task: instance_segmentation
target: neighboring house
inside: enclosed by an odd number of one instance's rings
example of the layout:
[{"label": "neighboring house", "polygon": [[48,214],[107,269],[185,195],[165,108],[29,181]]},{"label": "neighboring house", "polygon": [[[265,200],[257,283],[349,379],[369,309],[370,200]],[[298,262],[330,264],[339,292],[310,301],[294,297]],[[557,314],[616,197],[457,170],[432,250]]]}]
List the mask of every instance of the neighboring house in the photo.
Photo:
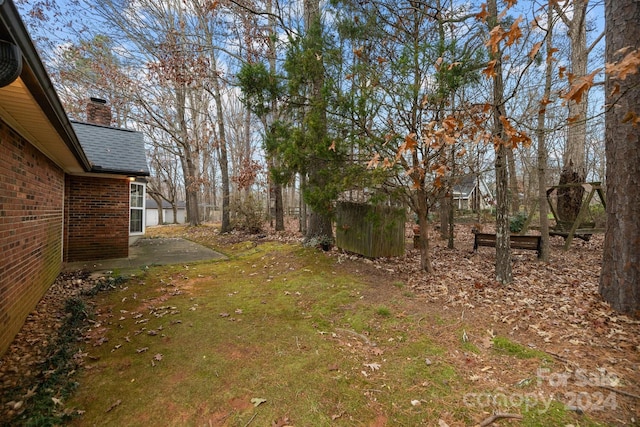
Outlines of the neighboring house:
[{"label": "neighboring house", "polygon": [[[127,257],[130,231],[144,232],[144,218],[144,177],[149,175],[141,135],[118,129],[70,122],[12,1],[1,0],[0,7],[0,249],[2,256],[0,263],[0,355],[4,353],[25,320],[60,272],[64,262],[121,257]],[[88,106],[89,120],[108,117],[104,101],[93,100]]]},{"label": "neighboring house", "polygon": [[477,175],[466,175],[458,178],[457,182],[454,186],[453,191],[454,204],[457,209],[462,210],[468,210],[476,212],[493,207],[496,202],[490,190],[482,178]]},{"label": "neighboring house", "polygon": [[[172,224],[176,222],[183,225],[186,221],[186,204],[183,200],[176,203],[176,213],[177,221],[174,221],[174,211],[172,205],[164,199],[162,202],[162,213],[163,223],[168,224]],[[156,201],[152,199],[146,199],[146,213],[145,217],[146,221],[146,226],[154,226],[159,225],[159,209]]]}]

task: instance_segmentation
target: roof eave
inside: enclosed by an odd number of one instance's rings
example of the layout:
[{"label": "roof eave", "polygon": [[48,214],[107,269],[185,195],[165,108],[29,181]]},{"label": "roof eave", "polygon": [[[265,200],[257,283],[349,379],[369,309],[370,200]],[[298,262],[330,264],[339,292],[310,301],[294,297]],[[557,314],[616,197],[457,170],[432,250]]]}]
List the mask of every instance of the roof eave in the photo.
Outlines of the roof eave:
[{"label": "roof eave", "polygon": [[139,171],[123,170],[115,169],[103,168],[99,166],[93,166],[89,172],[103,174],[108,174],[140,177],[146,177],[150,176],[150,171],[143,171],[137,170]]},{"label": "roof eave", "polygon": [[60,100],[33,44],[19,14],[12,1],[8,0],[0,0],[0,19],[9,36],[20,49],[25,60],[21,77],[29,91],[62,139],[67,147],[86,171],[91,171],[91,166],[89,161],[81,147]]}]

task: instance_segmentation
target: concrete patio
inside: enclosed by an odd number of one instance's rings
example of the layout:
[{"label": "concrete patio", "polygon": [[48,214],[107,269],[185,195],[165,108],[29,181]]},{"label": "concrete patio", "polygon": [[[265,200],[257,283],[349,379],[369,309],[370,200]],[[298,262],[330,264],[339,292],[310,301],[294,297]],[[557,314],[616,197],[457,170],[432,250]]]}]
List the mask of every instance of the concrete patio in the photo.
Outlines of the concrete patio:
[{"label": "concrete patio", "polygon": [[129,257],[125,258],[67,263],[64,266],[63,271],[85,270],[95,272],[117,271],[121,274],[130,274],[150,266],[159,265],[179,264],[226,258],[226,256],[199,244],[180,238],[139,238],[129,249]]}]

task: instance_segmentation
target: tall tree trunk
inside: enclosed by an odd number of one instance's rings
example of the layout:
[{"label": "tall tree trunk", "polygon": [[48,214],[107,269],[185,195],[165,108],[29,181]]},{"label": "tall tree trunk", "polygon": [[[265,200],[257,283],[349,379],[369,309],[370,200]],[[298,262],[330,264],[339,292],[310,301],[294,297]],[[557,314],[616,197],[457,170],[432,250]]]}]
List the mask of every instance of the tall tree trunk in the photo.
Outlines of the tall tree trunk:
[{"label": "tall tree trunk", "polygon": [[[495,73],[493,80],[493,135],[496,146],[495,168],[496,180],[496,261],[495,270],[496,280],[504,285],[512,282],[512,275],[509,220],[509,188],[507,166],[507,148],[504,142],[504,131],[501,119],[504,114],[504,106],[503,95],[504,91],[502,71],[502,55],[499,49],[495,54],[491,53],[491,59],[496,60]],[[490,28],[498,24],[496,0],[488,0],[488,8]]]},{"label": "tall tree trunk", "polygon": [[192,158],[193,154],[188,143],[185,147],[185,170],[186,176],[185,183],[186,203],[189,225],[194,226],[200,225],[199,204],[198,189],[199,185],[196,173],[196,168]]},{"label": "tall tree trunk", "polygon": [[307,216],[308,218],[307,210],[307,206],[302,195],[303,195],[303,190],[306,186],[307,178],[306,180],[306,175],[301,173],[300,175],[299,196],[299,230],[302,234],[306,236],[307,232],[307,223],[308,225]]},{"label": "tall tree trunk", "polygon": [[173,220],[172,224],[178,224],[178,223],[177,204],[175,203],[172,204]]},{"label": "tall tree trunk", "polygon": [[[453,209],[452,204],[452,200],[448,191],[440,197],[440,210],[439,214],[440,218],[440,238],[443,240],[447,240],[449,237],[449,222],[451,217],[450,212]],[[450,188],[450,192],[454,191]]]},{"label": "tall tree trunk", "polygon": [[511,212],[515,214],[515,213],[519,212],[521,203],[520,196],[519,187],[515,157],[514,149],[510,147],[506,149],[508,172],[510,199],[510,206]]},{"label": "tall tree trunk", "polygon": [[[324,69],[322,52],[315,52],[318,63],[311,70],[309,93],[310,99],[310,107],[307,113],[313,117],[307,131],[312,140],[311,145],[315,148],[326,138],[327,130],[326,104],[323,93],[324,81]],[[312,46],[321,46],[322,33],[320,27],[320,5],[319,0],[304,0],[304,13],[306,36],[317,38],[313,40]],[[333,238],[331,219],[327,213],[321,212],[317,207],[311,211],[306,236],[307,240],[316,237]],[[321,189],[325,187],[326,179],[323,175],[325,168],[326,160],[317,159],[308,165],[308,184],[314,189]],[[329,210],[325,207],[325,212]]]},{"label": "tall tree trunk", "polygon": [[158,225],[163,225],[164,223],[164,214],[163,205],[162,207],[163,200],[158,193],[149,193],[151,197],[156,203],[158,207],[157,209],[158,213]]},{"label": "tall tree trunk", "polygon": [[546,146],[546,102],[550,99],[553,67],[552,54],[553,42],[552,38],[553,34],[553,10],[551,2],[548,7],[548,17],[547,21],[549,26],[546,36],[546,45],[547,55],[545,75],[544,93],[540,105],[538,112],[536,133],[537,145],[538,191],[538,205],[540,221],[541,245],[541,250],[540,259],[545,262],[549,260],[549,233],[548,204],[546,199],[547,175],[547,168],[548,154]]},{"label": "tall tree trunk", "polygon": [[420,245],[420,258],[422,271],[423,270],[431,275],[433,272],[433,267],[430,261],[430,245],[428,231],[428,212],[427,193],[424,189],[423,184],[416,190],[417,204],[417,208],[418,222],[420,226],[420,237],[419,241]]},{"label": "tall tree trunk", "polygon": [[278,183],[274,183],[273,185],[275,201],[275,231],[284,231],[284,213],[283,196],[282,185]]},{"label": "tall tree trunk", "polygon": [[199,16],[199,24],[203,33],[203,43],[206,43],[211,49],[209,58],[210,66],[208,77],[211,87],[205,89],[212,96],[216,112],[214,129],[212,132],[214,136],[217,156],[220,169],[221,183],[222,208],[221,223],[221,233],[225,233],[231,231],[230,217],[230,194],[231,182],[229,174],[228,144],[226,133],[224,114],[223,99],[221,85],[221,79],[218,65],[217,50],[214,40],[214,36],[209,26],[210,22],[206,13]]},{"label": "tall tree trunk", "polygon": [[[509,217],[508,177],[506,161],[506,154],[507,148],[501,143],[496,150],[495,166],[496,182],[496,263],[495,268],[496,280],[504,285],[512,282]],[[502,132],[498,128],[502,126],[494,124],[494,132]]]},{"label": "tall tree trunk", "polygon": [[186,203],[188,221],[191,226],[200,226],[198,195],[199,182],[194,157],[196,155],[193,150],[189,136],[189,130],[186,121],[186,91],[185,87],[180,87],[176,89],[176,104],[178,119],[179,133],[181,140],[183,159],[183,171],[185,183]]},{"label": "tall tree trunk", "polygon": [[[448,217],[447,246],[450,250],[454,248],[455,209],[454,202],[454,189],[457,171],[456,166],[456,144],[452,144],[451,149],[451,174],[453,178],[449,183],[446,197],[448,200]],[[454,98],[452,95],[452,107],[454,104]]]},{"label": "tall tree trunk", "polygon": [[[331,220],[329,216],[312,208],[310,212],[306,235],[307,239],[318,237],[333,239],[333,233]],[[317,161],[308,168],[309,177],[308,184],[314,188],[321,188],[325,186],[325,181],[322,176],[323,166],[326,162],[322,161]]]},{"label": "tall tree trunk", "polygon": [[[451,169],[449,178],[446,183],[447,190],[443,197],[442,201],[443,205],[441,215],[446,216],[446,220],[441,219],[441,238],[447,240],[447,246],[450,250],[454,248],[455,209],[454,202],[454,189],[457,183],[456,152],[456,144],[452,144],[450,148],[450,158],[449,160]],[[440,36],[441,40],[445,40],[442,22],[439,22]],[[455,112],[455,97],[451,93],[451,104],[452,112]],[[436,6],[440,7],[440,2],[438,1]]]},{"label": "tall tree trunk", "polygon": [[[203,196],[204,207],[202,220],[206,222],[212,220],[212,206],[215,206],[215,165],[213,161],[213,153],[209,144],[207,144],[206,152],[203,156],[202,163],[203,163],[202,170],[203,170],[202,175],[205,182],[205,190]],[[209,136],[206,140],[210,140]]]},{"label": "tall tree trunk", "polygon": [[[215,213],[218,209],[217,190],[216,186],[217,180],[217,171],[215,166],[215,162],[211,162],[209,169],[209,200],[208,204],[210,207],[210,214],[207,220],[215,220]],[[214,156],[215,150],[211,151],[211,156]]]},{"label": "tall tree trunk", "polygon": [[455,210],[453,194],[453,188],[451,188],[447,197],[449,206],[448,217],[449,215],[448,223],[448,227],[447,246],[450,250],[454,248],[455,228]]},{"label": "tall tree trunk", "polygon": [[[586,130],[586,116],[588,104],[588,97],[586,93],[578,103],[570,99],[568,103],[570,122],[568,129],[566,149],[563,161],[563,168],[560,176],[559,185],[572,184],[582,184],[585,180],[585,152]],[[571,20],[556,2],[555,7],[564,23],[569,27],[568,34],[570,39],[571,53],[571,72],[576,79],[587,75],[587,65],[588,55],[586,33],[586,16],[588,0],[572,0],[572,16]],[[558,189],[557,211],[559,218],[563,221],[573,222],[576,218],[581,207],[584,190],[582,186],[573,186]]]},{"label": "tall tree trunk", "polygon": [[[251,121],[252,117],[252,113],[248,106],[244,106],[243,135],[244,146],[241,151],[240,160],[240,168],[251,168],[251,143],[252,125]],[[244,188],[244,200],[247,201],[251,193],[251,185],[246,185]]]},{"label": "tall tree trunk", "polygon": [[[275,231],[284,231],[284,218],[283,191],[281,183],[273,178],[271,171],[274,169],[275,163],[274,155],[269,155],[267,159],[269,171],[270,195],[273,195],[275,203]],[[268,53],[269,63],[269,70],[272,78],[276,79],[276,46],[275,44],[277,35],[276,32],[276,20],[273,8],[273,0],[267,0],[266,6],[267,10],[269,27]],[[269,125],[273,124],[278,106],[277,100],[273,99],[271,103],[271,117]]]},{"label": "tall tree trunk", "polygon": [[[613,80],[607,75],[605,87],[607,110],[605,116],[606,184],[607,197],[606,203],[607,219],[602,270],[599,289],[602,296],[616,310],[634,315],[640,315],[640,226],[638,220],[640,210],[640,129],[632,120],[625,122],[625,116],[630,113],[637,113],[640,96],[640,76],[637,69],[635,73],[627,76],[625,80]],[[632,49],[638,49],[640,45],[640,3],[636,0],[605,0],[606,53],[606,63],[613,63],[621,59],[617,51],[630,45]],[[620,94],[612,94],[615,85],[620,85]]]},{"label": "tall tree trunk", "polygon": [[222,211],[221,232],[224,233],[231,231],[230,218],[230,183],[228,163],[227,145],[224,118],[223,109],[223,101],[221,93],[220,82],[219,77],[215,71],[218,70],[214,52],[213,57],[212,68],[214,72],[211,78],[213,86],[213,94],[216,110],[216,120],[218,140],[218,157],[221,175],[222,193]]}]

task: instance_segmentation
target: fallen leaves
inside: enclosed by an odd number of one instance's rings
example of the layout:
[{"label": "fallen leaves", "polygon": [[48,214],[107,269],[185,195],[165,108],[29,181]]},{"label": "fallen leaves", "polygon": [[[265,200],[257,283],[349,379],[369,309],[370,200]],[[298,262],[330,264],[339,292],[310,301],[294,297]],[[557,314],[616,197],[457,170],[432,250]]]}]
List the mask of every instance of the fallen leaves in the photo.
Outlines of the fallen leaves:
[{"label": "fallen leaves", "polygon": [[252,397],[251,402],[254,406],[255,407],[257,407],[262,404],[267,402],[267,399],[263,398],[253,398]]},{"label": "fallen leaves", "polygon": [[274,421],[271,425],[271,427],[293,427],[291,420],[287,417],[280,417],[280,418]]},{"label": "fallen leaves", "polygon": [[153,357],[151,361],[151,366],[154,367],[156,366],[156,362],[158,362],[162,361],[164,357],[163,354],[159,353],[156,353]]},{"label": "fallen leaves", "polygon": [[[514,250],[514,283],[508,286],[500,286],[492,280],[496,253],[489,249],[481,249],[477,254],[469,255],[472,244],[472,235],[469,231],[468,242],[457,242],[458,248],[453,252],[434,250],[433,262],[436,273],[428,276],[419,271],[419,261],[408,256],[403,260],[386,260],[405,277],[409,286],[422,298],[434,303],[444,304],[448,307],[460,307],[480,313],[487,313],[495,321],[508,326],[514,332],[532,333],[548,344],[561,345],[576,343],[604,347],[612,345],[622,348],[633,346],[633,342],[627,339],[627,335],[633,335],[628,329],[639,331],[640,323],[625,316],[615,314],[601,299],[597,293],[601,254],[602,236],[593,236],[590,242],[578,242],[566,253],[557,248],[563,243],[561,238],[552,241],[552,261],[547,264],[538,263],[534,255]],[[480,341],[486,347],[490,346],[490,339]],[[464,235],[465,231],[461,230],[459,234]]]},{"label": "fallen leaves", "polygon": [[22,400],[18,401],[12,401],[6,402],[6,404],[5,405],[15,411],[17,411],[23,406],[24,402],[25,401]]},{"label": "fallen leaves", "polygon": [[[58,340],[58,332],[66,317],[65,302],[97,287],[112,287],[107,277],[97,275],[93,277],[84,272],[61,273],[35,308],[28,316],[22,328],[0,361],[0,420],[9,425],[15,416],[23,413],[29,406],[37,393],[43,378],[47,378],[53,374],[52,370],[42,372],[44,362],[52,356],[50,345]],[[72,376],[78,366],[82,365],[88,353],[79,351],[72,355],[69,361],[73,368],[67,372]],[[90,326],[100,329],[100,325],[94,321]],[[102,338],[99,345],[103,344],[109,340]],[[55,401],[51,400],[52,405],[56,405]],[[58,396],[56,390],[54,396]]]},{"label": "fallen leaves", "polygon": [[[551,241],[551,260],[547,263],[538,262],[534,253],[513,250],[514,283],[506,286],[494,282],[495,248],[482,248],[476,253],[472,253],[473,235],[466,226],[456,225],[456,249],[450,250],[445,248],[446,243],[435,237],[430,240],[433,245],[432,260],[435,273],[429,276],[420,270],[419,251],[411,251],[403,258],[374,260],[374,267],[381,265],[396,271],[390,281],[400,279],[414,293],[413,297],[427,313],[461,313],[466,329],[460,328],[454,339],[458,342],[466,340],[479,348],[482,354],[492,354],[493,340],[497,333],[506,334],[524,345],[548,353],[567,366],[584,368],[593,373],[604,367],[619,373],[624,372],[626,384],[637,384],[640,379],[635,370],[640,324],[638,320],[614,312],[598,295],[598,281],[602,259],[602,235],[594,235],[589,242],[578,241],[566,252],[562,251],[563,239],[555,236]],[[524,368],[518,364],[500,370],[494,362],[471,355],[467,357],[458,356],[460,365],[469,366],[468,380],[481,387],[485,384],[495,384],[496,379],[515,375]],[[477,366],[465,362],[470,357]],[[407,236],[413,235],[408,227]]]},{"label": "fallen leaves", "polygon": [[372,371],[376,371],[380,369],[381,365],[379,363],[373,362],[375,363],[365,363],[364,366],[368,368]]},{"label": "fallen leaves", "polygon": [[[591,242],[579,242],[567,253],[560,253],[561,239],[553,243],[552,261],[548,264],[537,262],[534,253],[514,251],[514,284],[500,287],[492,280],[495,256],[491,248],[481,248],[477,254],[471,255],[471,241],[463,239],[468,230],[457,225],[457,250],[447,250],[435,243],[433,260],[436,273],[430,276],[420,273],[416,250],[402,258],[364,261],[357,257],[335,251],[328,255],[344,261],[348,269],[355,265],[364,278],[369,270],[382,290],[387,285],[398,298],[398,305],[403,298],[390,283],[402,281],[402,292],[413,294],[405,300],[412,301],[428,314],[417,316],[411,306],[394,307],[393,313],[399,324],[416,318],[416,326],[427,331],[445,330],[427,326],[431,314],[463,316],[465,323],[445,331],[459,347],[461,339],[477,346],[482,354],[491,354],[492,338],[497,333],[514,335],[514,341],[533,345],[545,351],[553,351],[565,358],[607,366],[613,365],[624,377],[623,385],[627,387],[633,364],[624,359],[638,350],[639,323],[625,316],[615,314],[596,294],[601,250],[599,236],[594,236]],[[394,358],[394,347],[400,343],[400,332],[392,331],[383,335],[376,329],[344,329],[323,325],[329,332],[317,331],[318,336],[339,346],[355,361],[353,365],[329,360],[320,367],[328,377],[354,376],[368,385],[367,394],[373,401],[385,387],[391,364],[386,360]],[[147,363],[165,363],[161,348],[156,346],[163,331],[158,319],[163,319],[165,331],[182,321],[166,319],[178,308],[169,306],[153,307],[147,305],[128,312],[115,309],[110,320],[97,318],[92,327],[98,334],[83,349],[90,352],[94,342],[105,342],[103,328],[122,321],[132,325],[137,320],[150,319],[140,325],[140,335],[129,334],[125,337],[114,334],[108,336],[120,347],[119,354],[145,354],[131,357]],[[479,387],[508,371],[521,373],[510,384],[515,386],[524,376],[522,367],[512,366],[502,367],[492,361],[460,353],[435,356],[430,353],[412,355],[412,363],[431,373],[456,357],[469,368],[461,377]],[[243,305],[242,294],[231,293],[228,305],[211,312],[212,322],[227,323],[220,320],[233,316],[248,318],[250,305]],[[401,403],[406,410],[412,399],[419,403],[422,396],[418,393],[407,396]],[[12,397],[12,407],[4,405],[8,411],[21,400],[20,408],[28,404],[28,397]],[[338,407],[329,411],[338,418],[351,416]],[[273,424],[283,426],[291,424],[284,418]],[[292,288],[288,298],[297,299],[296,290]],[[200,313],[211,308],[201,303]],[[89,356],[83,352],[78,355],[79,360]],[[367,374],[366,378],[360,376],[361,369]],[[244,403],[249,406],[248,397],[243,397]],[[105,401],[100,411],[110,402]],[[421,378],[415,386],[420,387]]]},{"label": "fallen leaves", "polygon": [[378,347],[372,347],[374,348],[370,348],[369,350],[372,355],[379,356],[384,354],[384,350]]}]

